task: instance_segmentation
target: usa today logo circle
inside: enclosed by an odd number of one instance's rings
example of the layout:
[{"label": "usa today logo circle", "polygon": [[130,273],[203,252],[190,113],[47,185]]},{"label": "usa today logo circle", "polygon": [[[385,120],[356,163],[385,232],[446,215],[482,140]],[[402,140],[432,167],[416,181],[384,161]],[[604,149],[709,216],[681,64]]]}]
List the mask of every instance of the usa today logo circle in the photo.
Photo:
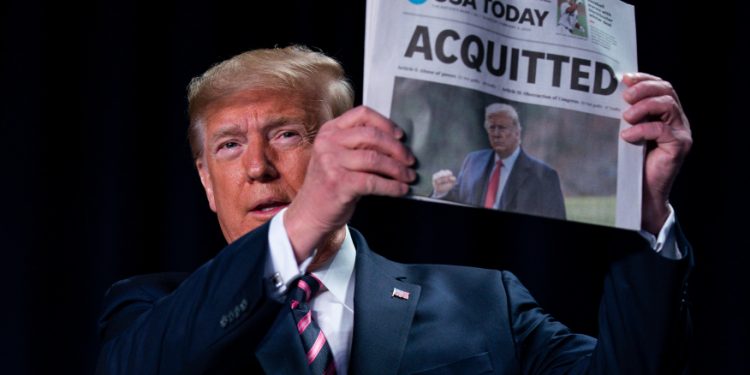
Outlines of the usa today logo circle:
[{"label": "usa today logo circle", "polygon": [[424,3],[428,0],[410,0],[408,1],[414,4],[419,5]]}]

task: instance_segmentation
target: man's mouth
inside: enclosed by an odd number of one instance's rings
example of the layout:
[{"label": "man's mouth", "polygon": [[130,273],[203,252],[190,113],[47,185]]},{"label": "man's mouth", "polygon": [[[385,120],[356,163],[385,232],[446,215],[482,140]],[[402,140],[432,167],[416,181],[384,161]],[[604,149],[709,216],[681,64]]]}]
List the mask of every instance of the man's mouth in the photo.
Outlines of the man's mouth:
[{"label": "man's mouth", "polygon": [[270,213],[275,213],[286,207],[289,203],[285,201],[280,201],[272,200],[268,201],[262,202],[253,207],[250,211],[254,213],[259,213],[263,214]]}]

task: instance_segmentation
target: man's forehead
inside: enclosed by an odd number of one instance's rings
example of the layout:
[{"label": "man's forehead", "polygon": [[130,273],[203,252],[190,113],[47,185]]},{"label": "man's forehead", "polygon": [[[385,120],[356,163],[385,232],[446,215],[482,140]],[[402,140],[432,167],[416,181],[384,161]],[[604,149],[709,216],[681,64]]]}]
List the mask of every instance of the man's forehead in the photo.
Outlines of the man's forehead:
[{"label": "man's forehead", "polygon": [[496,113],[491,113],[487,115],[487,121],[490,122],[496,123],[513,124],[513,118],[508,113],[504,112],[494,112]]},{"label": "man's forehead", "polygon": [[246,121],[269,123],[274,123],[296,121],[306,121],[313,117],[311,105],[302,95],[291,93],[284,93],[273,91],[250,90],[233,93],[218,99],[209,106],[207,113],[207,119],[209,123],[224,123],[240,125],[246,125]]}]

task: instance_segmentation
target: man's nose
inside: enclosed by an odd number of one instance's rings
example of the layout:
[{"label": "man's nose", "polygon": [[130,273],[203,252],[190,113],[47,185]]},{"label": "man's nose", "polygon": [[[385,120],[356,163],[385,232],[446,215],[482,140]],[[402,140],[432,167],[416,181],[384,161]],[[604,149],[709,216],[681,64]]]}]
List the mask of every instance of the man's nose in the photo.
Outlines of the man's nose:
[{"label": "man's nose", "polygon": [[264,182],[272,180],[278,177],[278,172],[275,167],[273,161],[272,150],[263,142],[257,141],[259,142],[250,142],[243,156],[245,168],[248,179],[260,182]]}]

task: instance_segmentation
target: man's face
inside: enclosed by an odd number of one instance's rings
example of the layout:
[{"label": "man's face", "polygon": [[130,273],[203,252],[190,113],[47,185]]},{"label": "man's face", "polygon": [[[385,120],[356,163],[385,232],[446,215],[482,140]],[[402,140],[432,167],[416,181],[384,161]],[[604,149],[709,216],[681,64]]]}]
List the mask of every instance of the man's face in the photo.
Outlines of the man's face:
[{"label": "man's face", "polygon": [[209,105],[203,116],[204,133],[203,154],[196,163],[211,209],[217,214],[222,231],[226,239],[230,243],[269,220],[292,201],[302,185],[311,153],[312,146],[308,130],[317,118],[313,111],[307,111],[306,103],[300,96],[264,91],[245,91],[231,95]]},{"label": "man's face", "polygon": [[505,158],[511,155],[516,149],[520,143],[520,127],[515,125],[511,116],[504,112],[492,113],[487,116],[485,127],[488,133],[489,140],[492,148],[501,158]]}]

